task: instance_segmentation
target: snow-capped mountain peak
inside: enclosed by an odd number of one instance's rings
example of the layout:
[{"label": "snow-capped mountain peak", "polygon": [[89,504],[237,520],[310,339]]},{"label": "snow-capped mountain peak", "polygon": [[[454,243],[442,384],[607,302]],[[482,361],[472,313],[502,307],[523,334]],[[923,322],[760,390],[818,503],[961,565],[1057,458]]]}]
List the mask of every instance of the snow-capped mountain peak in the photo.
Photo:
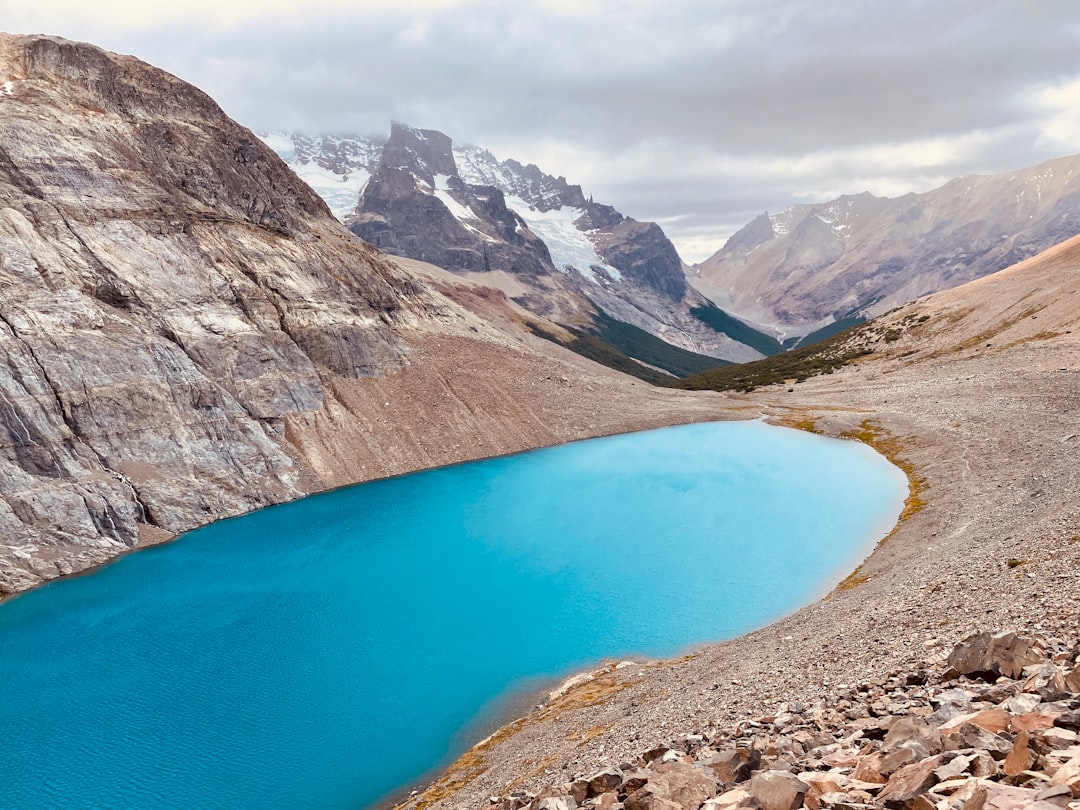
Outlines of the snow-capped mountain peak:
[{"label": "snow-capped mountain peak", "polygon": [[455,272],[503,271],[517,277],[516,285],[530,289],[518,302],[548,316],[566,306],[577,322],[590,305],[606,316],[630,324],[687,349],[729,359],[752,359],[761,355],[692,315],[690,309],[710,304],[689,288],[677,252],[658,225],[629,219],[612,207],[597,203],[564,177],[547,174],[535,165],[500,159],[482,146],[457,146],[442,132],[395,123],[385,141],[352,137],[320,138],[274,133],[263,138],[329,202],[335,214],[359,237],[388,253],[425,261]]}]

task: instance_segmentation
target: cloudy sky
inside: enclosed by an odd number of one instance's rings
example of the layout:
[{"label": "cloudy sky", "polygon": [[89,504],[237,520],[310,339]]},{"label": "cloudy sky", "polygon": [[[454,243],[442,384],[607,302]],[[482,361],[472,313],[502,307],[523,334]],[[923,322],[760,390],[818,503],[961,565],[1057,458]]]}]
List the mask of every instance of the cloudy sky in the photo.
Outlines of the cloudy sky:
[{"label": "cloudy sky", "polygon": [[1075,0],[508,0],[184,0],[169,4],[72,0],[0,0],[0,30],[53,33],[136,55],[197,85],[215,97],[229,114],[251,128],[327,133],[387,134],[391,119],[444,131],[460,143],[474,143],[562,176],[632,217],[660,221],[687,261],[700,261],[719,247],[728,235],[761,211],[868,190],[882,196],[927,190],[963,173],[1005,171],[1080,152],[1080,4]]}]

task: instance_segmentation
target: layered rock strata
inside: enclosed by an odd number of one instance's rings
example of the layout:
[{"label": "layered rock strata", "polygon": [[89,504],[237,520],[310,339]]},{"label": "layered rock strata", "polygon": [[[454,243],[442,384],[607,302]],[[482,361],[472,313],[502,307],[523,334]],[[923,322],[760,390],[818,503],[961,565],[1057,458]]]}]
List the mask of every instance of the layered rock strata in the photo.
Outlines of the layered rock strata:
[{"label": "layered rock strata", "polygon": [[8,89],[0,99],[0,422],[3,427],[0,591],[11,591],[97,563],[146,539],[299,495],[299,472],[283,441],[288,414],[317,411],[323,406],[322,375],[361,378],[403,366],[408,350],[400,331],[430,317],[441,304],[368,248],[355,243],[332,222],[323,202],[293,176],[278,158],[195,88],[135,60],[56,38],[4,36],[0,41],[0,76]]}]

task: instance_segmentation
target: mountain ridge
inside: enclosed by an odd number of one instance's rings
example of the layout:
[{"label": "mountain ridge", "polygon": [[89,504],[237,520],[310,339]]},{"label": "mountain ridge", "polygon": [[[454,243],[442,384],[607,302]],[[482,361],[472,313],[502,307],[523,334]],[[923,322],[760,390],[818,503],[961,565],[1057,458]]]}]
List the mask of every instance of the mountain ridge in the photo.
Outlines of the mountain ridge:
[{"label": "mountain ridge", "polygon": [[[656,223],[640,223],[585,195],[579,186],[512,159],[499,161],[490,151],[476,146],[458,146],[444,133],[394,123],[386,141],[353,137],[350,146],[342,147],[340,137],[322,139],[279,133],[264,136],[301,177],[311,179],[325,199],[343,201],[347,189],[360,188],[355,210],[344,214],[344,204],[335,202],[335,212],[358,236],[390,253],[430,262],[459,273],[509,272],[529,287],[516,300],[535,313],[573,327],[586,326],[599,309],[678,347],[732,362],[760,357],[758,350],[692,316],[690,309],[711,305],[688,285],[677,251]],[[325,144],[325,155],[311,149],[313,143]],[[363,156],[342,162],[341,152]]]},{"label": "mountain ridge", "polygon": [[1080,156],[1067,156],[1010,172],[959,177],[931,191],[888,199],[868,194],[846,195],[825,203],[794,205],[775,214],[761,214],[741,229],[713,256],[692,268],[688,274],[692,284],[722,307],[754,321],[800,335],[853,315],[873,316],[925,294],[952,287],[1015,264],[1080,232]]}]

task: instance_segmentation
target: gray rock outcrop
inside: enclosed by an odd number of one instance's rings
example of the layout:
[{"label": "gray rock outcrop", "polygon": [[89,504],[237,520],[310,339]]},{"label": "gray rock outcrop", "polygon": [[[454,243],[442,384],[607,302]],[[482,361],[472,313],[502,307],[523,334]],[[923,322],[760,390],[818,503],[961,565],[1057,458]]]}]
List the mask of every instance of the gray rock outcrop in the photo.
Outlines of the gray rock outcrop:
[{"label": "gray rock outcrop", "polygon": [[286,417],[324,407],[324,379],[357,379],[401,368],[410,352],[402,332],[418,327],[450,306],[343,231],[322,202],[278,157],[197,89],[140,61],[58,38],[1,36],[0,44],[0,238],[0,594],[103,562],[125,550],[219,518],[298,496],[308,487],[286,439]]}]

